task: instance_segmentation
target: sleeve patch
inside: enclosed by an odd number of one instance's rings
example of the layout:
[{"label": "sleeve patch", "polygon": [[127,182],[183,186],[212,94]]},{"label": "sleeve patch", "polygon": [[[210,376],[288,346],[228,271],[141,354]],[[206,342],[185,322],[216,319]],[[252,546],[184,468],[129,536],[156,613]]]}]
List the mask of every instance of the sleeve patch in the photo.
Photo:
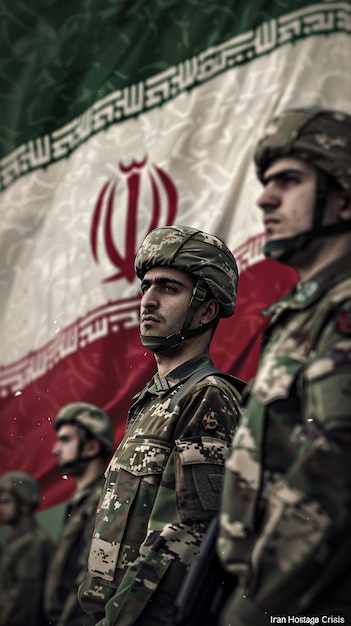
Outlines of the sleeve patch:
[{"label": "sleeve patch", "polygon": [[350,336],[351,336],[351,311],[350,311],[346,309],[342,309],[338,314],[338,315],[335,320],[335,327],[337,331],[338,332],[343,335]]},{"label": "sleeve patch", "polygon": [[205,430],[208,430],[213,431],[217,429],[219,425],[219,421],[218,417],[216,413],[212,411],[208,411],[204,416],[202,420],[202,425]]}]

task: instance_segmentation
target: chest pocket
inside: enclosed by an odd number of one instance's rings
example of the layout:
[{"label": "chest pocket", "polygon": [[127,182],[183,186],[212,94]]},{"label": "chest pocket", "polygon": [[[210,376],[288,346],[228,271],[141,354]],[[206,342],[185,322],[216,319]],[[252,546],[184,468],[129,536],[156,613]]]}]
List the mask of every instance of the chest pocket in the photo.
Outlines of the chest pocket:
[{"label": "chest pocket", "polygon": [[265,359],[253,383],[251,394],[244,405],[244,409],[248,429],[256,444],[257,454],[260,454],[261,446],[264,445],[265,467],[277,472],[284,472],[295,459],[298,448],[305,439],[305,424],[303,420],[302,393],[303,376],[306,364],[304,359],[298,360],[286,356],[274,355],[274,359]]},{"label": "chest pocket", "polygon": [[121,468],[135,476],[145,476],[155,474],[159,474],[163,472],[169,456],[171,446],[157,438],[150,437],[148,438],[135,436],[126,441],[123,447],[119,452],[116,461],[115,469],[119,470]]},{"label": "chest pocket", "polygon": [[89,570],[95,576],[105,581],[113,581],[122,546],[124,546],[121,559],[132,561],[138,556],[138,550],[146,535],[147,524],[162,474],[170,453],[170,445],[156,438],[148,438],[136,436],[125,441],[111,461],[106,476],[106,488],[102,499],[89,557]]},{"label": "chest pocket", "polygon": [[252,385],[251,393],[257,399],[259,403],[266,405],[276,401],[287,399],[291,395],[293,390],[295,395],[298,384],[298,378],[302,375],[306,362],[306,358],[292,358],[285,353],[284,355],[271,353],[265,354]]}]

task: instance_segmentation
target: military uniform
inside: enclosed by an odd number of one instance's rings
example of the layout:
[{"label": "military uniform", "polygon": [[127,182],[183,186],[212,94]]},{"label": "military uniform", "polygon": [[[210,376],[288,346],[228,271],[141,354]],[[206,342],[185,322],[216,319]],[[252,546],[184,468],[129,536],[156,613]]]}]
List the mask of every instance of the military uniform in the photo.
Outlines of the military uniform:
[{"label": "military uniform", "polygon": [[242,420],[234,439],[232,452],[227,461],[220,521],[221,525],[218,553],[228,571],[239,573],[241,585],[228,604],[221,620],[223,626],[262,626],[268,624],[270,616],[295,615],[333,615],[351,619],[351,572],[350,568],[351,546],[350,532],[351,518],[350,486],[351,482],[351,423],[350,419],[351,373],[351,255],[333,263],[310,280],[298,283],[289,295],[265,312],[273,316],[264,336],[261,360],[256,378],[250,383]]},{"label": "military uniform", "polygon": [[39,525],[35,517],[23,517],[12,530],[2,550],[0,564],[0,626],[41,626],[47,623],[43,617],[43,587],[48,564],[54,549],[53,541]]},{"label": "military uniform", "polygon": [[137,398],[131,409],[125,436],[114,455],[108,468],[105,487],[100,501],[89,560],[89,572],[79,591],[80,602],[86,611],[94,615],[99,624],[126,626],[154,626],[166,624],[180,585],[199,548],[202,539],[212,517],[218,511],[224,463],[238,418],[238,394],[228,380],[213,375],[195,383],[171,409],[170,404],[172,398],[182,384],[195,372],[212,364],[208,354],[184,363],[163,379],[157,373]]},{"label": "military uniform", "polygon": [[82,581],[86,572],[91,536],[93,531],[96,511],[105,478],[102,475],[81,490],[77,490],[67,506],[66,517],[60,537],[58,546],[51,564],[46,583],[45,596],[45,608],[51,624],[58,626],[87,626],[92,623],[79,604],[77,596],[77,588]]}]

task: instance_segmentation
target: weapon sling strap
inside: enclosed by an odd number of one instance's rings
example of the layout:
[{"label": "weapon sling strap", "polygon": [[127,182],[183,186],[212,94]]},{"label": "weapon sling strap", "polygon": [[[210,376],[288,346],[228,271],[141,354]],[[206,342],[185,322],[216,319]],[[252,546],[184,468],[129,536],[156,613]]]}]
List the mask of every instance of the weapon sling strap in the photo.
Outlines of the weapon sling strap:
[{"label": "weapon sling strap", "polygon": [[225,379],[230,382],[240,395],[247,384],[242,380],[224,372],[220,369],[213,366],[208,366],[197,371],[192,375],[182,384],[179,387],[172,397],[167,411],[172,412],[179,401],[187,392],[191,386],[210,375],[217,375]]}]

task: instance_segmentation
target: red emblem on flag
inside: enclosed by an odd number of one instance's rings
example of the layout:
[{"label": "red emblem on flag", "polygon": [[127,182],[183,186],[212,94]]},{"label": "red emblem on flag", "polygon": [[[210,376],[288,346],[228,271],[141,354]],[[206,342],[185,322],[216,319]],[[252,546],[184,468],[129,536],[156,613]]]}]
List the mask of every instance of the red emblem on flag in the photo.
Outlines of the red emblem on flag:
[{"label": "red emblem on flag", "polygon": [[[134,265],[134,260],[137,249],[143,238],[154,228],[174,224],[177,208],[177,190],[169,175],[155,164],[150,165],[146,156],[141,162],[133,161],[129,166],[119,163],[119,175],[116,180],[109,180],[103,186],[96,201],[91,226],[90,240],[93,259],[100,264],[104,254],[110,265],[118,270],[105,278],[104,283],[124,278],[131,283],[135,280]],[[140,222],[144,225],[146,221],[147,225],[141,233]]]},{"label": "red emblem on flag", "polygon": [[212,411],[208,411],[204,416],[202,420],[202,424],[205,430],[214,430],[218,427],[219,423],[218,417],[216,413]]},{"label": "red emblem on flag", "polygon": [[337,331],[344,335],[351,335],[351,312],[347,310],[343,309],[345,310],[340,311],[335,321],[335,326]]}]

